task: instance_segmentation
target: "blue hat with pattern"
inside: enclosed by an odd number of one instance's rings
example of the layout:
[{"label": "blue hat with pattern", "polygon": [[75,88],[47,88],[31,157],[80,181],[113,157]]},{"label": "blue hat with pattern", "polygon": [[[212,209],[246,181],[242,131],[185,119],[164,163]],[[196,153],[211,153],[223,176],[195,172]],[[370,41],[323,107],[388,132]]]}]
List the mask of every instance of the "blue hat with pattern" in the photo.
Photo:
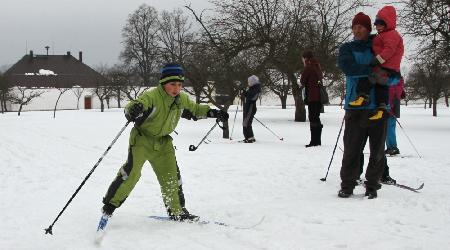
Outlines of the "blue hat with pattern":
[{"label": "blue hat with pattern", "polygon": [[161,75],[159,83],[163,85],[169,82],[175,81],[176,82],[184,82],[184,71],[180,64],[174,63],[167,63],[161,70]]}]

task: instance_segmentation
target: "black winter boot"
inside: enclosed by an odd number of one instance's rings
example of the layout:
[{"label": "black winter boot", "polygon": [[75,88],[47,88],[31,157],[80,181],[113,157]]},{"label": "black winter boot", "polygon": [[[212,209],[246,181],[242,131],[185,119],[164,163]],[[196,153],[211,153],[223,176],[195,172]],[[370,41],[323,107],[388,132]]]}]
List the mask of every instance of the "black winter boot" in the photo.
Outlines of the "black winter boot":
[{"label": "black winter boot", "polygon": [[368,199],[372,199],[377,198],[377,190],[372,188],[366,188],[365,196],[368,196]]},{"label": "black winter boot", "polygon": [[319,145],[320,147],[321,143],[321,137],[323,125],[321,123],[320,125],[317,129],[317,130],[316,134],[317,132],[316,139],[317,145]]},{"label": "black winter boot", "polygon": [[183,212],[179,215],[177,215],[169,214],[170,219],[176,221],[181,221],[194,222],[199,221],[199,216],[194,215],[189,213],[187,209],[186,208],[182,208]]},{"label": "black winter boot", "polygon": [[318,126],[310,127],[311,133],[311,140],[309,144],[307,145],[305,145],[305,147],[320,146],[321,144],[321,137],[322,129],[323,125],[321,124]]},{"label": "black winter boot", "polygon": [[338,196],[338,197],[343,198],[349,198],[353,193],[353,191],[351,190],[347,190],[341,189],[340,191],[339,189]]}]

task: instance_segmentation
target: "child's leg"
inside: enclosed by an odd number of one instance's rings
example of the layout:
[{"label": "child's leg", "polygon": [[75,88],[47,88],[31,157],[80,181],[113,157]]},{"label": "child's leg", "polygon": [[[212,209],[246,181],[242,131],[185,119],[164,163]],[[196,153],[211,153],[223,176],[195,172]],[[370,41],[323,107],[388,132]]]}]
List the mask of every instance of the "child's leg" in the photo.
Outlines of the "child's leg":
[{"label": "child's leg", "polygon": [[375,89],[376,103],[378,108],[386,109],[387,107],[388,100],[389,96],[389,87],[386,85],[375,84]]},{"label": "child's leg", "polygon": [[139,179],[141,175],[141,171],[142,167],[146,160],[144,147],[140,146],[130,146],[128,156],[127,162],[121,167],[116,177],[109,187],[107,192],[104,198],[103,197],[103,202],[108,209],[110,214],[118,207],[122,204],[134,188]]},{"label": "child's leg", "polygon": [[349,103],[349,104],[351,107],[355,107],[362,106],[368,103],[369,103],[369,93],[372,86],[372,84],[367,77],[359,78],[356,88],[357,99]]},{"label": "child's leg", "polygon": [[358,82],[356,90],[358,96],[365,95],[363,96],[368,96],[372,85],[367,77],[363,77],[358,80]]}]

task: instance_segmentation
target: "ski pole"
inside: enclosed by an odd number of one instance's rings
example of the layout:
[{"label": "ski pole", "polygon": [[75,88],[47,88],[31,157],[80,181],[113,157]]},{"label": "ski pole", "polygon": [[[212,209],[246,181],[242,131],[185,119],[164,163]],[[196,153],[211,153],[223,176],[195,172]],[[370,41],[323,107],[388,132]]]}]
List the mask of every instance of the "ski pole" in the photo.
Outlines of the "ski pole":
[{"label": "ski pole", "polygon": [[280,137],[269,128],[263,123],[258,119],[255,117],[253,118],[256,120],[267,129],[275,136],[280,140],[282,141],[285,139],[281,137]]},{"label": "ski pole", "polygon": [[69,200],[65,205],[53,222],[48,228],[44,229],[45,230],[45,234],[53,234],[52,229],[54,225],[77,194],[88,179],[95,170],[99,164],[103,159],[114,144],[128,125],[129,125],[130,121],[127,121],[126,123],[117,135],[97,162],[85,178],[80,185],[73,194]]},{"label": "ski pole", "polygon": [[189,151],[195,151],[206,139],[216,126],[219,125],[219,127],[221,127],[219,124],[219,120],[217,118],[216,121],[214,125],[207,133],[197,145],[198,146],[190,145],[189,147]]},{"label": "ski pole", "polygon": [[238,104],[237,104],[234,118],[233,123],[232,129],[230,137],[230,140],[232,140],[232,137],[234,130],[235,123],[238,111],[239,105],[239,101],[238,99]]},{"label": "ski pole", "polygon": [[344,117],[342,120],[341,126],[339,131],[335,146],[334,147],[331,158],[325,177],[320,179],[322,181],[326,181],[329,171],[330,167],[332,163],[337,146],[342,130],[344,124],[345,116]]},{"label": "ski pole", "polygon": [[401,124],[398,120],[397,117],[396,117],[391,113],[393,112],[389,112],[390,115],[394,118],[397,123],[408,140],[409,142],[412,146],[419,157],[420,158],[422,158],[414,144],[412,142],[410,138],[407,134],[405,130]]}]

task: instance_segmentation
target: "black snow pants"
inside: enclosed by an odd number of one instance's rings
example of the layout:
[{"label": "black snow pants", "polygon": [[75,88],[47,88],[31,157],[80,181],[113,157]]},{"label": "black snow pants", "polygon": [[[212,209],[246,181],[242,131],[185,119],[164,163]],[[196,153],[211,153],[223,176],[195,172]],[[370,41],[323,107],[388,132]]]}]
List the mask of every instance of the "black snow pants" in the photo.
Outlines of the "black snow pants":
[{"label": "black snow pants", "polygon": [[373,110],[347,110],[345,115],[344,146],[344,153],[340,172],[341,182],[341,189],[349,191],[353,190],[357,183],[360,173],[360,169],[361,153],[366,143],[366,136],[369,140],[370,154],[369,161],[365,175],[366,179],[366,188],[374,189],[378,189],[382,186],[378,183],[384,171],[385,160],[384,147],[386,136],[386,126],[387,122],[385,118],[375,121],[370,121],[369,117],[373,114]]}]

